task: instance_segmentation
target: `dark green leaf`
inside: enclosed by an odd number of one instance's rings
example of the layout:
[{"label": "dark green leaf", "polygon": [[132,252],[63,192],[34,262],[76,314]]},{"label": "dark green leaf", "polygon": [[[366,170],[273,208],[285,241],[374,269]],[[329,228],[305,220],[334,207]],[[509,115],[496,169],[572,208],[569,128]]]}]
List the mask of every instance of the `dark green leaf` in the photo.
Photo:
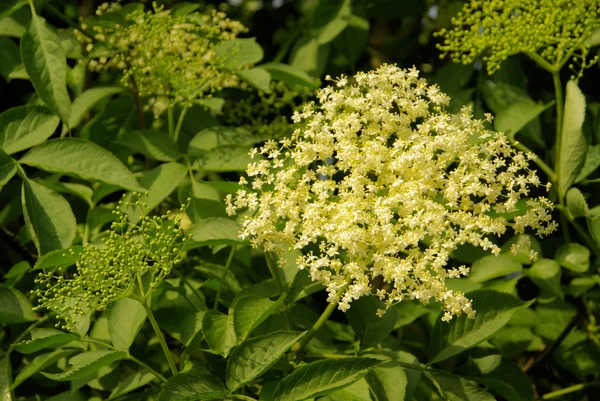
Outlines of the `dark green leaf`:
[{"label": "dark green leaf", "polygon": [[82,353],[71,358],[69,362],[70,366],[68,369],[60,373],[41,373],[45,376],[56,381],[70,381],[85,378],[96,372],[100,369],[113,363],[127,358],[127,353],[119,351],[91,351]]},{"label": "dark green leaf", "polygon": [[26,70],[38,95],[47,107],[60,117],[62,121],[68,124],[70,120],[71,104],[66,84],[66,74],[67,70],[66,57],[58,36],[46,23],[44,19],[33,12],[33,2],[32,7],[32,17],[25,33],[21,38],[20,47],[21,56]]},{"label": "dark green leaf", "polygon": [[274,312],[281,304],[281,302],[277,303],[266,298],[252,297],[244,297],[235,299],[230,311],[233,317],[233,323],[235,332],[239,342],[244,341],[251,332],[254,329]]},{"label": "dark green leaf", "polygon": [[7,37],[0,36],[0,59],[3,61],[0,64],[0,73],[4,78],[5,80],[9,81],[11,75],[18,67],[22,67],[21,61],[21,57],[19,52],[19,48],[13,40]]},{"label": "dark green leaf", "polygon": [[[586,179],[590,175],[596,171],[600,166],[600,145],[595,145],[593,146],[589,146],[587,150],[584,163],[574,183],[578,183]],[[600,121],[600,119],[597,120]]]},{"label": "dark green leaf", "polygon": [[62,359],[70,356],[78,351],[75,350],[67,350],[59,349],[51,352],[42,354],[37,356],[22,369],[21,369],[15,378],[12,388],[15,388],[23,382],[35,374],[54,364]]},{"label": "dark green leaf", "polygon": [[578,273],[583,273],[587,271],[590,265],[590,250],[582,245],[575,243],[570,243],[562,246],[556,251],[555,259],[561,266]]},{"label": "dark green leaf", "polygon": [[365,377],[366,380],[377,401],[404,401],[406,395],[406,391],[408,380],[404,370],[401,365],[395,362],[387,362],[387,363],[374,367]]},{"label": "dark green leaf", "polygon": [[480,388],[475,382],[440,371],[433,372],[430,372],[428,376],[437,384],[443,393],[444,397],[444,400],[451,401],[495,401],[494,397],[486,391]]},{"label": "dark green leaf", "polygon": [[17,166],[16,162],[1,149],[0,150],[0,189],[10,181],[17,171]]},{"label": "dark green leaf", "polygon": [[22,323],[35,320],[36,316],[33,312],[31,303],[29,301],[21,292],[16,289],[0,287],[0,324],[11,324]]},{"label": "dark green leaf", "polygon": [[41,328],[32,330],[31,335],[31,339],[20,343],[15,346],[15,348],[19,353],[28,354],[34,353],[42,349],[62,346],[63,345],[74,340],[78,339],[78,335],[71,333],[67,333],[51,328]]},{"label": "dark green leaf", "polygon": [[124,351],[128,350],[146,320],[146,312],[143,306],[137,301],[127,298],[121,298],[112,303],[107,310],[108,328],[113,345],[119,350]]},{"label": "dark green leaf", "polygon": [[503,132],[510,137],[514,137],[514,135],[520,131],[529,123],[539,116],[543,112],[553,105],[553,102],[549,103],[545,105],[534,103],[528,100],[511,104],[496,114],[494,121],[494,128],[498,131]]},{"label": "dark green leaf", "polygon": [[560,297],[561,299],[564,297],[561,285],[561,267],[559,263],[553,260],[544,258],[535,262],[527,271],[528,276],[537,286],[546,291],[551,295]]},{"label": "dark green leaf", "polygon": [[473,307],[476,312],[475,319],[470,319],[464,315],[453,319],[448,323],[442,321],[438,318],[432,331],[430,347],[431,363],[437,363],[464,351],[476,345],[492,335],[506,324],[515,312],[530,305],[534,301],[524,302],[509,294],[486,290],[478,290],[467,295],[472,299]]},{"label": "dark green leaf", "polygon": [[159,161],[170,161],[178,159],[181,155],[177,146],[171,137],[164,133],[153,130],[147,129],[145,130],[128,133],[120,138],[117,142],[118,144],[126,146],[136,152],[138,152]]},{"label": "dark green leaf", "polygon": [[199,335],[203,339],[202,326],[202,320],[206,311],[202,311],[193,314],[187,317],[181,324],[181,342],[188,348]]},{"label": "dark green leaf", "polygon": [[209,374],[199,374],[187,372],[178,374],[169,379],[169,380],[161,392],[159,397],[159,401],[193,401],[217,398],[225,395],[227,391],[222,381],[216,376]]},{"label": "dark green leaf", "polygon": [[10,364],[10,360],[8,356],[0,355],[0,401],[13,401],[12,393],[10,389],[10,385],[12,378],[11,368]]},{"label": "dark green leaf", "polygon": [[209,345],[212,350],[226,357],[237,342],[236,336],[233,325],[233,320],[231,316],[223,314],[214,310],[209,310],[204,314],[202,321],[202,330]]},{"label": "dark green leaf", "polygon": [[[71,114],[68,126],[71,128],[77,127],[83,120],[87,112],[89,112],[98,102],[107,97],[123,92],[124,87],[98,87],[89,89],[84,92],[75,99],[72,104]],[[68,131],[68,127],[63,127],[63,134]]]},{"label": "dark green leaf", "polygon": [[396,309],[392,308],[388,309],[382,317],[377,316],[377,310],[385,310],[385,304],[377,299],[375,296],[369,296],[363,297],[353,302],[346,314],[349,322],[359,338],[362,348],[368,348],[379,344],[385,340],[392,332],[397,316]]},{"label": "dark green leaf", "polygon": [[74,238],[76,229],[76,221],[69,204],[61,195],[46,187],[33,181],[27,179],[23,181],[22,190],[22,207],[27,228],[31,234],[34,243],[40,255],[43,255],[49,252],[66,248],[70,246]]},{"label": "dark green leaf", "polygon": [[276,63],[261,64],[261,68],[262,68],[270,72],[272,80],[277,81],[282,81],[289,85],[298,85],[307,87],[313,89],[317,89],[318,87],[315,79],[302,70],[286,64]]},{"label": "dark green leaf", "polygon": [[59,123],[59,119],[55,116],[45,106],[21,106],[12,108],[0,114],[0,147],[8,154],[16,153],[36,145],[44,141],[52,135],[56,129]]},{"label": "dark green leaf", "polygon": [[320,0],[316,8],[311,23],[311,34],[319,45],[325,44],[330,42],[334,39],[348,26],[352,13],[352,7],[351,0]]},{"label": "dark green leaf", "polygon": [[123,378],[112,391],[109,398],[106,400],[112,400],[116,399],[137,389],[147,384],[156,379],[156,377],[151,373],[144,369],[143,370],[139,370],[132,373]]},{"label": "dark green leaf", "polygon": [[244,342],[239,346],[233,349],[228,360],[226,374],[226,384],[230,391],[234,391],[239,388],[251,382],[263,374],[289,350],[291,346],[299,340],[305,333],[280,331],[263,336],[250,339]]},{"label": "dark green leaf", "polygon": [[372,358],[352,357],[350,358],[327,359],[310,363],[299,368],[283,379],[276,388],[273,399],[280,401],[300,401],[328,394],[339,389],[346,387],[365,376],[371,369],[382,362]]},{"label": "dark green leaf", "polygon": [[258,62],[263,59],[264,54],[261,46],[256,41],[254,38],[246,38],[244,39],[235,39],[222,42],[215,46],[215,53],[221,64],[226,67],[235,69],[237,67],[249,64],[253,64]]},{"label": "dark green leaf", "polygon": [[20,163],[36,167],[49,172],[69,175],[88,180],[95,180],[109,184],[114,184],[126,189],[144,191],[131,172],[114,154],[91,142],[85,140],[72,138],[65,138],[47,141],[28,152],[20,159]]}]

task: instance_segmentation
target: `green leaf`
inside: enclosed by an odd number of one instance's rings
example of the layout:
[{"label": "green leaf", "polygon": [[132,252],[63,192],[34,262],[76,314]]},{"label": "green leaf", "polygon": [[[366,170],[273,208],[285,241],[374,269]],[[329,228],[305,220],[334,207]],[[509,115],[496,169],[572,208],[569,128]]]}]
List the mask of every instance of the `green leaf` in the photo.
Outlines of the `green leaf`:
[{"label": "green leaf", "polygon": [[112,303],[107,310],[108,328],[113,345],[119,350],[123,351],[127,351],[131,345],[145,321],[147,316],[144,307],[138,302],[129,298],[121,298]]},{"label": "green leaf", "polygon": [[6,81],[10,81],[10,76],[20,67],[22,67],[21,57],[20,55],[19,48],[12,39],[4,36],[0,36],[0,59],[3,61],[0,64],[0,75],[2,75]]},{"label": "green leaf", "polygon": [[286,64],[276,63],[261,64],[261,67],[271,73],[271,79],[275,81],[282,81],[291,86],[298,85],[314,89],[318,89],[318,85],[316,79],[312,77],[302,70]]},{"label": "green leaf", "polygon": [[578,188],[571,188],[567,191],[566,198],[566,203],[567,209],[573,218],[583,217],[587,217],[589,213],[589,208],[586,201],[584,196]]},{"label": "green leaf", "polygon": [[188,348],[199,335],[203,339],[202,326],[202,322],[205,312],[206,311],[201,311],[188,316],[181,324],[181,342]]},{"label": "green leaf", "polygon": [[241,290],[241,287],[234,273],[230,270],[226,271],[224,267],[220,265],[211,264],[207,264],[202,266],[196,266],[195,269],[207,276],[216,279],[220,281],[224,278],[223,282],[234,294],[238,294]]},{"label": "green leaf", "polygon": [[555,259],[560,265],[572,271],[579,273],[583,273],[587,271],[590,265],[590,250],[582,245],[575,243],[570,243],[562,246],[556,251]]},{"label": "green leaf", "polygon": [[561,285],[561,275],[562,273],[560,264],[553,260],[544,258],[535,262],[526,272],[528,277],[539,287],[554,296],[557,296],[562,299],[564,297]]},{"label": "green leaf", "polygon": [[231,316],[223,314],[214,310],[209,310],[204,314],[202,321],[202,329],[205,337],[211,349],[225,357],[229,354],[230,350],[234,347],[237,341],[235,332],[233,326],[233,320]]},{"label": "green leaf", "polygon": [[466,378],[477,382],[495,391],[508,401],[533,401],[534,397],[532,383],[525,373],[517,366],[507,358],[497,355],[491,355],[480,358],[470,359],[465,365],[461,367],[457,373]]},{"label": "green leaf", "polygon": [[63,126],[63,134],[67,132],[69,128],[75,128],[82,122],[87,112],[89,112],[98,102],[107,97],[123,92],[125,88],[113,86],[115,87],[99,87],[88,89],[76,98],[73,102],[68,127]]},{"label": "green leaf", "polygon": [[0,3],[0,20],[4,19],[28,3],[27,0],[5,0]]},{"label": "green leaf", "polygon": [[29,354],[37,352],[42,349],[62,346],[63,345],[79,338],[76,334],[63,332],[52,328],[41,328],[39,329],[35,329],[31,331],[31,339],[17,344],[14,348],[19,352],[25,354]]},{"label": "green leaf", "polygon": [[17,171],[17,165],[14,159],[9,156],[0,148],[0,190],[4,186],[10,181]]},{"label": "green leaf", "polygon": [[274,392],[273,399],[280,401],[300,401],[328,394],[332,392],[350,385],[363,377],[374,367],[382,362],[374,358],[355,357],[345,358],[327,359],[314,362],[302,366],[283,379],[279,384]]},{"label": "green leaf", "polygon": [[147,129],[144,130],[132,132],[122,136],[117,142],[120,145],[126,146],[136,152],[141,153],[156,160],[168,162],[180,158],[181,154],[176,144],[170,136],[158,131]]},{"label": "green leaf", "polygon": [[211,112],[216,114],[220,114],[226,101],[222,98],[212,97],[210,98],[195,99],[191,102],[203,107]]},{"label": "green leaf", "polygon": [[375,367],[364,376],[368,384],[377,401],[404,401],[406,394],[406,390],[408,381],[407,376],[401,365],[395,362],[389,362]]},{"label": "green leaf", "polygon": [[76,226],[76,221],[70,206],[68,202],[60,195],[47,187],[27,179],[23,181],[22,190],[22,207],[27,228],[40,255],[43,255],[49,252],[66,248],[70,246],[75,236]]},{"label": "green leaf", "polygon": [[208,151],[222,146],[233,145],[242,145],[246,150],[253,145],[261,142],[266,139],[259,136],[242,127],[222,126],[212,126],[200,130],[192,139],[189,144],[187,153],[192,156],[203,157]]},{"label": "green leaf", "polygon": [[54,133],[59,123],[59,119],[55,116],[45,106],[35,106],[29,105],[23,106],[15,107],[5,111],[0,115],[0,147],[8,154],[13,154],[34,146],[43,142]]},{"label": "green leaf", "polygon": [[75,264],[83,251],[84,247],[80,245],[76,245],[67,250],[68,249],[60,249],[46,253],[39,258],[38,259],[35,264],[33,270],[46,269],[55,269],[61,267],[67,267]]},{"label": "green leaf", "polygon": [[200,374],[189,372],[184,373],[180,373],[170,378],[160,394],[159,401],[193,401],[209,399],[220,397],[226,395],[227,391],[224,384],[218,377],[211,374]]},{"label": "green leaf", "polygon": [[375,296],[369,296],[363,297],[353,302],[346,314],[347,319],[358,336],[361,343],[361,348],[368,348],[379,344],[385,340],[392,332],[397,318],[397,313],[395,308],[389,308],[381,318],[377,314],[378,309],[385,310],[385,304],[377,299]]},{"label": "green leaf", "polygon": [[534,103],[528,100],[514,103],[503,109],[496,114],[494,121],[494,127],[496,131],[504,132],[507,136],[512,137],[521,130],[529,123],[554,104],[554,102],[551,102],[545,105]]},{"label": "green leaf", "polygon": [[318,401],[372,401],[370,389],[368,384],[364,377],[346,387],[342,389],[333,392],[329,394],[324,397],[320,397]]},{"label": "green leaf", "polygon": [[330,51],[330,44],[319,45],[318,41],[307,36],[300,39],[295,45],[290,56],[290,63],[293,68],[301,70],[315,77],[321,76],[325,68]]},{"label": "green leaf", "polygon": [[224,67],[234,69],[247,64],[254,64],[262,60],[264,53],[261,46],[256,42],[255,38],[238,39],[240,38],[222,42],[216,45],[214,50],[217,58]]},{"label": "green leaf", "polygon": [[41,373],[45,376],[56,381],[70,381],[85,378],[96,372],[100,369],[113,363],[127,358],[127,353],[119,351],[114,351],[107,350],[103,351],[91,351],[82,353],[71,358],[69,362],[70,366],[68,369],[60,373]]},{"label": "green leaf", "polygon": [[316,40],[319,46],[330,42],[338,36],[348,25],[352,15],[352,9],[351,0],[320,0],[314,12],[311,24],[312,29],[311,34]]},{"label": "green leaf", "polygon": [[230,145],[220,146],[210,150],[199,153],[194,156],[198,157],[194,160],[193,167],[204,172],[226,172],[245,171],[248,165],[256,160],[258,158],[251,159],[248,153],[248,146]]},{"label": "green leaf", "polygon": [[444,400],[451,401],[495,401],[494,397],[486,391],[482,389],[474,382],[461,377],[458,377],[452,374],[441,371],[434,371],[428,373],[428,376],[442,390],[444,396]]},{"label": "green leaf", "polygon": [[244,341],[247,337],[256,327],[270,316],[280,306],[282,302],[275,302],[266,298],[252,297],[244,297],[235,299],[230,311],[233,317],[233,323],[235,332],[239,342]]},{"label": "green leaf", "polygon": [[582,129],[585,116],[586,103],[585,97],[574,80],[567,83],[562,131],[558,164],[557,168],[558,174],[558,190],[560,199],[564,196],[567,190],[575,181],[584,163],[588,145]]},{"label": "green leaf", "polygon": [[252,86],[257,89],[266,93],[270,93],[271,91],[269,85],[271,81],[271,75],[268,71],[263,68],[251,68],[253,69],[243,70],[238,72],[237,75]]},{"label": "green leaf", "polygon": [[429,351],[431,364],[440,362],[473,347],[488,338],[509,322],[513,314],[520,309],[528,307],[533,301],[523,302],[509,294],[486,290],[479,290],[466,295],[472,299],[473,307],[476,312],[475,319],[470,319],[464,315],[452,319],[449,323],[443,322],[438,318],[432,331],[431,340]]},{"label": "green leaf", "polygon": [[144,369],[136,371],[120,380],[116,387],[112,391],[107,401],[116,399],[137,389],[146,385],[152,381],[157,378],[153,374]]},{"label": "green leaf", "polygon": [[293,344],[297,342],[304,334],[295,332],[285,331],[279,331],[245,341],[239,346],[233,349],[228,360],[226,371],[226,384],[230,391],[234,391],[261,376],[287,352]]},{"label": "green leaf", "polygon": [[[590,175],[596,171],[600,166],[600,145],[596,145],[592,146],[588,146],[587,153],[586,151],[585,161],[574,183],[576,184],[586,179]],[[600,119],[597,120],[600,121]]]},{"label": "green leaf", "polygon": [[20,163],[39,168],[45,171],[73,176],[87,180],[95,180],[109,184],[113,184],[126,189],[144,191],[131,172],[115,155],[101,147],[86,140],[71,138],[49,140],[43,143],[28,152],[20,159]]},{"label": "green leaf", "polygon": [[208,218],[195,223],[190,232],[195,243],[195,246],[210,245],[229,245],[244,244],[248,242],[239,238],[239,233],[241,230],[241,226],[235,221],[225,218]]},{"label": "green leaf", "polygon": [[0,35],[5,36],[9,36],[17,38],[21,38],[25,32],[27,25],[31,19],[31,12],[29,8],[22,7],[17,7],[17,8],[7,12],[8,13],[3,13],[4,17],[0,19]]},{"label": "green leaf", "polygon": [[35,374],[54,364],[62,359],[70,356],[78,351],[75,350],[69,350],[59,349],[51,352],[42,354],[37,356],[20,370],[13,383],[11,388],[15,388],[23,382]]},{"label": "green leaf", "polygon": [[13,401],[12,393],[10,389],[10,385],[12,378],[10,360],[8,356],[1,355],[0,358],[0,401]]},{"label": "green leaf", "polygon": [[60,117],[62,121],[68,124],[70,120],[71,108],[71,102],[67,91],[66,80],[67,65],[65,53],[60,43],[60,39],[54,31],[49,28],[44,19],[36,15],[31,2],[32,16],[26,32],[21,38],[20,47],[21,56],[23,63],[37,94],[47,107]]},{"label": "green leaf", "polygon": [[523,268],[522,264],[510,256],[501,254],[497,256],[491,255],[486,256],[476,261],[472,266],[469,275],[469,280],[477,282],[483,282],[517,272],[521,272]]},{"label": "green leaf", "polygon": [[32,306],[28,299],[18,290],[12,288],[0,287],[0,324],[14,324],[32,321],[36,319]]}]

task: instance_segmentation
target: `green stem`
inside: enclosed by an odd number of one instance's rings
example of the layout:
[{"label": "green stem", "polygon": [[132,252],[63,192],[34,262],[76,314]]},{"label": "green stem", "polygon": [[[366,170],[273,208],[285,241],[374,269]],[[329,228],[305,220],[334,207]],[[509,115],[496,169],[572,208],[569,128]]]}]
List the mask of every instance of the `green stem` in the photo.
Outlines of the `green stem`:
[{"label": "green stem", "polygon": [[547,400],[565,395],[571,393],[575,392],[580,391],[588,387],[596,386],[600,386],[600,381],[593,381],[595,382],[582,383],[575,385],[562,389],[548,393],[547,393],[542,396],[542,400]]},{"label": "green stem", "polygon": [[[325,323],[338,305],[338,301],[334,300],[335,301],[330,302],[325,310],[314,324],[304,336],[297,342],[292,346],[291,350],[294,352],[298,352],[312,339]],[[336,295],[336,300],[346,291],[352,280],[351,276],[347,280],[344,286],[339,289]]]},{"label": "green stem", "polygon": [[520,142],[510,138],[513,146],[519,150],[525,153],[530,153],[535,155],[534,161],[543,172],[547,175],[548,179],[552,184],[556,184],[557,180],[557,176],[549,165],[547,164],[533,152],[528,148]]},{"label": "green stem", "polygon": [[130,354],[128,352],[127,358],[132,361],[136,363],[147,370],[160,380],[165,383],[168,381],[164,376],[154,369],[142,361],[136,358]]},{"label": "green stem", "polygon": [[186,104],[183,108],[181,112],[174,132],[173,137],[174,141],[177,142],[182,128],[183,122],[187,113],[188,109],[188,105]]},{"label": "green stem", "polygon": [[165,339],[164,335],[161,330],[158,324],[152,311],[144,299],[138,298],[140,299],[136,299],[144,308],[161,346],[161,347],[169,365],[171,371],[173,375],[177,374],[177,369],[176,364],[168,346]]},{"label": "green stem", "polygon": [[536,53],[534,52],[530,52],[526,53],[528,57],[537,63],[540,67],[553,74],[553,73],[558,70],[551,64],[542,57]]},{"label": "green stem", "polygon": [[169,136],[173,137],[174,135],[174,114],[173,116],[174,109],[173,105],[169,104],[167,111],[168,123],[168,128]]},{"label": "green stem", "polygon": [[226,276],[229,271],[231,265],[235,254],[236,246],[232,246],[232,247],[225,266],[224,271],[221,278],[216,296],[213,308],[215,310],[217,310],[219,302],[220,297],[222,292],[223,286],[224,281]]},{"label": "green stem", "polygon": [[230,399],[234,399],[248,401],[256,401],[256,399],[246,396],[238,394],[233,394],[226,396]]},{"label": "green stem", "polygon": [[27,335],[29,333],[34,329],[47,320],[48,320],[48,316],[46,315],[34,322],[21,333],[10,346],[6,353],[6,356],[8,356],[15,350],[15,346],[23,340]]}]

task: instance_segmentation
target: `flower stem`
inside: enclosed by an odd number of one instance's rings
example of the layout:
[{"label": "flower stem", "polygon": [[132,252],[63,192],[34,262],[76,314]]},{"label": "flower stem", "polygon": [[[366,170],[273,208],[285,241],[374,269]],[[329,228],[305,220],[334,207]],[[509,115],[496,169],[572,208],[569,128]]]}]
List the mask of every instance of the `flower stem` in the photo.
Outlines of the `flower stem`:
[{"label": "flower stem", "polygon": [[[562,131],[564,106],[563,91],[559,71],[554,71],[552,73],[556,102],[556,127],[555,156],[555,169],[557,178],[560,180],[560,151],[562,139]],[[564,196],[559,182],[559,197],[561,201]]]},{"label": "flower stem", "polygon": [[582,390],[585,388],[595,386],[600,386],[600,381],[593,381],[595,382],[582,383],[565,388],[559,390],[544,394],[541,398],[543,400],[547,400],[565,395],[571,393]]},{"label": "flower stem", "polygon": [[157,336],[162,349],[165,356],[169,365],[171,371],[173,375],[177,374],[177,368],[173,356],[170,351],[166,342],[165,337],[160,328],[156,320],[152,311],[144,299],[139,298],[135,300],[141,303],[145,310],[152,326]]},{"label": "flower stem", "polygon": [[232,247],[225,266],[224,271],[221,278],[216,296],[213,308],[215,311],[218,307],[219,301],[222,291],[223,287],[223,282],[224,282],[233,260],[235,253],[236,249],[236,245],[232,246]]},{"label": "flower stem", "polygon": [[325,310],[314,324],[304,336],[297,342],[292,346],[291,350],[294,352],[298,352],[312,339],[325,323],[338,305],[337,299],[345,292],[352,280],[352,278],[348,278],[344,286],[340,288],[336,294],[336,300],[330,302]]},{"label": "flower stem", "polygon": [[188,105],[186,104],[183,108],[181,112],[174,132],[173,137],[174,141],[177,142],[182,128],[183,122],[187,113],[188,109]]}]

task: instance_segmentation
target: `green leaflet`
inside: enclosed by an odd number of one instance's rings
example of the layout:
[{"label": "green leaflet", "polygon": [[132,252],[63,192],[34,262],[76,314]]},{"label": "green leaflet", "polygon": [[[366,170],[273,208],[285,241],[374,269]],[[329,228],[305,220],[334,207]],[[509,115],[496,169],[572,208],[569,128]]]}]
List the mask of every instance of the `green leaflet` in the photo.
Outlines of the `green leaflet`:
[{"label": "green leaflet", "polygon": [[20,343],[15,346],[15,349],[19,352],[25,354],[31,354],[46,348],[58,347],[79,338],[76,334],[63,332],[52,328],[41,328],[32,330],[31,335],[31,339]]},{"label": "green leaflet", "polygon": [[12,324],[28,322],[37,319],[32,309],[32,305],[29,301],[19,290],[10,288],[0,287],[0,324]]},{"label": "green leaflet", "polygon": [[181,373],[171,377],[161,392],[159,397],[159,401],[196,401],[200,400],[211,399],[225,395],[227,391],[222,381],[216,376],[209,374],[199,374],[188,372],[186,373]]},{"label": "green leaflet", "polygon": [[8,154],[16,153],[42,143],[54,133],[59,123],[59,119],[51,113],[49,109],[43,106],[31,105],[20,106],[9,109],[0,114],[0,147]]},{"label": "green leaflet", "polygon": [[45,376],[53,380],[60,381],[69,381],[84,378],[96,372],[101,368],[110,364],[127,358],[127,354],[125,352],[117,351],[90,351],[79,354],[69,360],[70,367],[62,373],[41,373]]},{"label": "green leaflet", "polygon": [[113,345],[119,350],[124,351],[128,350],[145,321],[147,316],[144,308],[139,302],[129,298],[123,298],[117,300],[110,305],[107,312],[108,328]]}]

